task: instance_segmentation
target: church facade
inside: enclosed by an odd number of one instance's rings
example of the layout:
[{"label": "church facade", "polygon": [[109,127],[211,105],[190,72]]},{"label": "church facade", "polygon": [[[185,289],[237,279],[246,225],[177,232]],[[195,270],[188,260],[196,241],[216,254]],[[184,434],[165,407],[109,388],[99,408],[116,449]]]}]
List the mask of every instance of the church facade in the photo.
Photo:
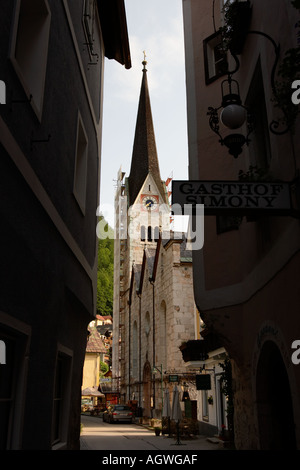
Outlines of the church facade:
[{"label": "church facade", "polygon": [[170,206],[165,182],[161,181],[153,124],[147,77],[146,61],[144,63],[130,173],[128,177],[120,170],[118,180],[115,202],[116,221],[115,225],[114,282],[114,319],[112,363],[113,387],[119,390],[121,402],[135,401],[146,417],[160,417],[162,408],[163,392],[171,374],[177,373],[183,379],[188,372],[179,349],[182,343],[190,339],[195,339],[196,330],[196,313],[192,283],[192,256],[181,233],[174,233],[170,228]]}]

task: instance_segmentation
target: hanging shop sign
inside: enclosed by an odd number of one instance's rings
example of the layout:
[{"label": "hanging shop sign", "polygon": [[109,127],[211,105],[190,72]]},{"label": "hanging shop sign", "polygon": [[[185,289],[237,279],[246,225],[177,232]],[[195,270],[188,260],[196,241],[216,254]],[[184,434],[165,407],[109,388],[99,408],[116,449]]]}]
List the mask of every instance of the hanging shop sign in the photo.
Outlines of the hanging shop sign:
[{"label": "hanging shop sign", "polygon": [[171,383],[175,382],[179,382],[178,375],[177,375],[171,374],[173,375],[169,375],[169,381],[170,383],[173,382]]},{"label": "hanging shop sign", "polygon": [[199,390],[211,390],[211,375],[209,374],[199,374],[201,375],[196,375],[196,389]]},{"label": "hanging shop sign", "polygon": [[178,204],[183,210],[185,205],[204,205],[204,211],[205,215],[228,215],[232,214],[243,215],[260,212],[266,215],[290,215],[292,211],[290,188],[289,183],[273,182],[252,182],[230,181],[175,181],[172,182],[172,206]]}]

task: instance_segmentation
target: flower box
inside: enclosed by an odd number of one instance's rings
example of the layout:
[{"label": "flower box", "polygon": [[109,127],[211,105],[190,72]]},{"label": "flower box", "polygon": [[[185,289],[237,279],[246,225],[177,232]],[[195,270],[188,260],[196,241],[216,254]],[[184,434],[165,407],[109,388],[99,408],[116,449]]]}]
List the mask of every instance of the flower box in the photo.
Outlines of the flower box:
[{"label": "flower box", "polygon": [[191,340],[182,344],[179,349],[181,350],[182,355],[184,362],[197,361],[204,361],[206,360],[208,356],[205,348],[203,347],[207,345],[205,345],[203,340]]},{"label": "flower box", "polygon": [[229,4],[227,8],[225,6],[225,26],[223,30],[223,35],[228,45],[228,48],[232,53],[237,55],[242,53],[243,49],[246,39],[251,19],[252,7],[251,9],[250,1],[244,1],[240,2],[236,1],[236,2]]}]

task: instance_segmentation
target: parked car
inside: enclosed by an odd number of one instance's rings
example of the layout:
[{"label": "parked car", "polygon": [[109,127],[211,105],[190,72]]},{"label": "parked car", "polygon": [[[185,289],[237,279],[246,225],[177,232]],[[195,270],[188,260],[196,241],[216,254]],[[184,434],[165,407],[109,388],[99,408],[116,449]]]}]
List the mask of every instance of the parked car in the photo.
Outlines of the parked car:
[{"label": "parked car", "polygon": [[93,408],[93,401],[91,399],[85,398],[81,400],[81,412],[87,412],[92,410]]},{"label": "parked car", "polygon": [[119,421],[127,421],[131,423],[132,423],[133,419],[133,414],[131,410],[128,406],[124,405],[114,405],[110,407],[103,413],[103,421],[111,423]]}]

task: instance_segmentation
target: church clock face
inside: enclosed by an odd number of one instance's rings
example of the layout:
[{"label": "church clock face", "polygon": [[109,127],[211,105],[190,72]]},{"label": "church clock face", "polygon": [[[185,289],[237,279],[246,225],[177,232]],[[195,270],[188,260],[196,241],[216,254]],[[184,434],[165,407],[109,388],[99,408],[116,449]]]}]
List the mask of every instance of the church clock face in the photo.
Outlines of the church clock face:
[{"label": "church clock face", "polygon": [[149,195],[144,195],[141,197],[142,205],[143,209],[149,211],[157,210],[158,206],[158,198],[157,196]]}]

